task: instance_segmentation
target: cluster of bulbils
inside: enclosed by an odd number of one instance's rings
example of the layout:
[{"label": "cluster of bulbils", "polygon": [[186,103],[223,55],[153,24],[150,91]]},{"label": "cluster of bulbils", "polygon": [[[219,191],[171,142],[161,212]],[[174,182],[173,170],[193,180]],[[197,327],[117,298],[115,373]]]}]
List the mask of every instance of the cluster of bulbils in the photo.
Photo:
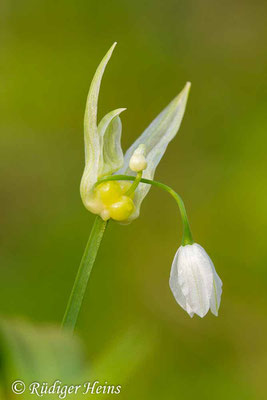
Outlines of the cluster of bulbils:
[{"label": "cluster of bulbils", "polygon": [[131,216],[134,210],[134,203],[133,201],[134,193],[127,195],[127,191],[130,185],[128,182],[123,182],[111,181],[102,183],[94,189],[93,197],[91,205],[91,211],[101,216],[101,218],[105,221],[111,218],[114,220],[122,222]]},{"label": "cluster of bulbils", "polygon": [[[90,202],[90,211],[101,216],[102,219],[106,221],[111,218],[114,220],[122,222],[128,220],[133,213],[135,209],[134,201],[133,201],[135,193],[134,194],[133,186],[130,182],[108,181],[99,184],[92,191]],[[129,165],[132,172],[140,173],[147,168],[147,162],[144,154],[145,152],[145,147],[142,143],[134,152],[130,160]]]},{"label": "cluster of bulbils", "polygon": [[[188,82],[182,91],[154,120],[123,156],[120,142],[121,136],[121,122],[119,114],[126,109],[121,108],[110,112],[97,124],[97,105],[101,80],[106,66],[116,44],[115,42],[101,62],[95,74],[91,84],[86,105],[84,129],[85,147],[85,167],[81,183],[81,197],[86,208],[93,213],[98,215],[104,220],[112,219],[121,223],[129,223],[139,216],[141,204],[151,186],[141,181],[142,177],[153,181],[155,170],[169,143],[174,137],[179,129],[184,113],[190,86]],[[191,317],[196,314],[203,318],[210,309],[213,314],[217,316],[222,292],[222,282],[216,272],[213,263],[204,249],[199,245],[193,242],[186,214],[183,214],[184,232],[182,243],[175,255],[170,274],[170,287],[177,302]],[[116,174],[127,174],[133,176],[132,183],[128,181],[116,180]],[[112,180],[107,179],[112,175]]]}]

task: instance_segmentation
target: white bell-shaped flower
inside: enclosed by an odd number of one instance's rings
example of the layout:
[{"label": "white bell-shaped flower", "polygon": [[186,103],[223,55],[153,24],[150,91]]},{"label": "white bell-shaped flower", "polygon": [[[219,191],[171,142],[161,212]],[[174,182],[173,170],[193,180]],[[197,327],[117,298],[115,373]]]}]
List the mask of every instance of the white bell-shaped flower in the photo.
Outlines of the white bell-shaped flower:
[{"label": "white bell-shaped flower", "polygon": [[178,303],[192,318],[194,314],[204,317],[210,309],[213,314],[217,316],[221,298],[222,290],[222,282],[216,271],[212,261],[204,249],[199,244],[196,243],[192,244],[188,244],[184,246],[180,246],[174,258],[170,275],[170,287],[175,298]]}]

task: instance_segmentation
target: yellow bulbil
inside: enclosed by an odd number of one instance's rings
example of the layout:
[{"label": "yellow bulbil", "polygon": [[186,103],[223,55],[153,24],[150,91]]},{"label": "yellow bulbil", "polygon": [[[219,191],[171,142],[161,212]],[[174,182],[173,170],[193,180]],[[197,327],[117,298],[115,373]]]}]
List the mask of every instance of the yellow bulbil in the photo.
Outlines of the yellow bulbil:
[{"label": "yellow bulbil", "polygon": [[122,189],[119,183],[120,182],[112,181],[108,181],[110,182],[105,182],[97,186],[96,191],[100,198],[103,204],[108,205],[110,205],[117,201],[118,201],[122,194]]},{"label": "yellow bulbil", "polygon": [[123,221],[127,219],[131,215],[134,210],[134,204],[131,198],[127,196],[122,196],[119,201],[111,205],[109,208],[110,217],[118,221]]},{"label": "yellow bulbil", "polygon": [[109,181],[98,185],[94,191],[94,205],[96,205],[94,212],[100,215],[102,219],[107,220],[111,218],[117,221],[124,221],[131,215],[134,210],[134,205],[133,201],[134,193],[129,196],[125,195],[131,185],[131,182],[125,182]]}]

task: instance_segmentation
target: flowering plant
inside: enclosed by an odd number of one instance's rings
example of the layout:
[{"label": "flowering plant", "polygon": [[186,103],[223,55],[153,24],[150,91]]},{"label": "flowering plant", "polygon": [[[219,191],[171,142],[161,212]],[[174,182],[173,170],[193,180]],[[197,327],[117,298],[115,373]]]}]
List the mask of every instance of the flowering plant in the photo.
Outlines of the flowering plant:
[{"label": "flowering plant", "polygon": [[181,197],[171,188],[164,184],[153,180],[156,168],[165,152],[169,143],[178,132],[185,110],[191,83],[186,84],[184,88],[152,122],[148,127],[130,147],[124,156],[121,146],[121,137],[122,127],[120,115],[126,108],[119,108],[106,114],[97,124],[97,109],[99,92],[102,76],[116,44],[115,42],[99,65],[94,76],[90,87],[86,106],[84,124],[85,156],[85,166],[80,188],[82,201],[88,210],[97,215],[74,285],[68,304],[63,322],[63,326],[69,329],[74,329],[92,267],[94,263],[108,220],[112,219],[121,223],[130,223],[139,216],[141,204],[152,185],[162,189],[169,193],[177,202],[183,222],[183,234],[182,243],[175,256],[172,266],[170,278],[170,287],[177,302],[192,317],[195,313],[202,317],[210,310],[217,316],[220,303],[222,282],[216,272],[213,263],[203,248],[199,245],[193,242],[192,236],[184,204]]}]

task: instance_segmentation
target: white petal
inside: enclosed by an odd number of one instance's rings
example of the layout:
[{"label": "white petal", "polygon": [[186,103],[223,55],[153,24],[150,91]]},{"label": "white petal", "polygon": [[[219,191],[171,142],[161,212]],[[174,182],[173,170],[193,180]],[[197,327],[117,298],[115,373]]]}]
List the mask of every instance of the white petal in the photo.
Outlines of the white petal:
[{"label": "white petal", "polygon": [[212,313],[216,316],[218,316],[218,311],[220,306],[222,290],[222,282],[217,273],[212,263],[213,269],[214,278],[213,283],[213,290],[210,302],[210,308]]},{"label": "white petal", "polygon": [[191,245],[181,246],[178,251],[178,279],[182,292],[186,299],[188,304],[193,312],[197,314],[201,317],[204,317],[208,311],[210,306],[210,301],[212,293],[213,283],[213,272],[208,257],[204,257],[203,252],[205,250],[196,244]]},{"label": "white petal", "polygon": [[213,263],[211,259],[203,247],[198,244],[196,244],[203,259],[208,260],[210,264],[212,270],[213,276],[212,292],[210,300],[210,308],[212,313],[216,316],[218,316],[218,312],[221,300],[222,288],[222,282],[218,275],[216,271]]},{"label": "white petal", "polygon": [[169,283],[171,290],[178,304],[186,311],[187,311],[187,306],[186,299],[181,290],[178,279],[178,250],[174,258],[171,269]]}]

